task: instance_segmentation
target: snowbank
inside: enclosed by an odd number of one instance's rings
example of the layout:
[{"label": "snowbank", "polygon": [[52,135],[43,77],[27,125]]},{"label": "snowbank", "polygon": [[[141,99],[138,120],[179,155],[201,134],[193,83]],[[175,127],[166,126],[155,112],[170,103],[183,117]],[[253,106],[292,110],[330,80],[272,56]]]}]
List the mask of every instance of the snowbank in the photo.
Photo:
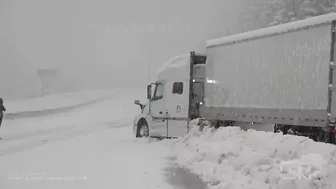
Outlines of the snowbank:
[{"label": "snowbank", "polygon": [[5,101],[4,104],[7,110],[5,114],[10,114],[24,112],[38,111],[58,108],[62,108],[67,107],[74,106],[85,103],[90,101],[95,100],[109,96],[115,92],[109,91],[87,91],[85,92],[81,92],[69,93],[49,95],[44,97],[30,99],[26,100],[10,101]]},{"label": "snowbank", "polygon": [[262,37],[284,33],[285,33],[311,27],[317,26],[322,24],[331,23],[331,21],[336,20],[336,13],[330,13],[328,14],[314,17],[306,19],[288,23],[270,27],[243,33],[211,40],[206,41],[206,45],[208,48],[214,46],[222,45],[231,43],[235,43],[241,41],[248,40],[254,38]]},{"label": "snowbank", "polygon": [[231,127],[221,128],[217,130],[207,127],[206,126],[202,132],[195,126],[190,133],[186,137],[179,139],[174,147],[174,151],[176,155],[179,165],[189,169],[194,173],[199,175],[205,181],[209,183],[210,188],[223,189],[234,189],[238,188],[247,189],[311,189],[336,188],[336,147],[330,144],[318,143],[304,137],[292,136],[251,130],[247,131],[243,131],[238,127]]}]

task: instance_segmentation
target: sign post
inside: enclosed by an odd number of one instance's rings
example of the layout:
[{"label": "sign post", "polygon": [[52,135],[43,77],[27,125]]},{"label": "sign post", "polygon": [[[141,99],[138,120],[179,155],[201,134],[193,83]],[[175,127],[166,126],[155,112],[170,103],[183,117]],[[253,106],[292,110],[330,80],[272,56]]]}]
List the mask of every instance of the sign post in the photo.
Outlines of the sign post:
[{"label": "sign post", "polygon": [[41,95],[44,96],[51,93],[50,88],[52,86],[54,78],[57,76],[57,70],[55,69],[38,69],[37,72],[37,76],[40,78],[41,82]]}]

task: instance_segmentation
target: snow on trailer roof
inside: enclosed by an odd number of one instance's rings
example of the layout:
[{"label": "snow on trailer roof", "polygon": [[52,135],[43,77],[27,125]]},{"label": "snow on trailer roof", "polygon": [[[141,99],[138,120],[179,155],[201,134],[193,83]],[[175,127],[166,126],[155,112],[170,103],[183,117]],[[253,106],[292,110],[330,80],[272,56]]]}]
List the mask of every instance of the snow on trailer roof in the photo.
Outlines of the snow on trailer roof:
[{"label": "snow on trailer roof", "polygon": [[309,18],[302,20],[274,26],[256,30],[243,33],[230,36],[223,37],[206,41],[206,44],[207,48],[222,45],[235,43],[239,42],[258,38],[263,37],[276,35],[284,33],[286,33],[303,29],[310,27],[316,27],[320,25],[329,23],[336,19],[336,13],[331,13],[323,15]]},{"label": "snow on trailer roof", "polygon": [[184,55],[177,56],[172,58],[164,64],[162,68],[157,71],[157,76],[158,80],[170,79],[175,78],[184,79],[188,79],[189,77],[189,72],[190,66],[189,68],[190,62],[190,55],[188,54],[182,54]]}]

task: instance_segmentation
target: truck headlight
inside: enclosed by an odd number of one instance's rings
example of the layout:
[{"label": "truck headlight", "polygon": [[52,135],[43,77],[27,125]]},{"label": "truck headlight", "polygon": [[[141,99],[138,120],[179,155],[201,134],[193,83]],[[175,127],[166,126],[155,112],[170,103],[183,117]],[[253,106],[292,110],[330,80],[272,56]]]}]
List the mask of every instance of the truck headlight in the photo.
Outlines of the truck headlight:
[{"label": "truck headlight", "polygon": [[207,79],[207,83],[214,84],[218,82],[215,80]]}]

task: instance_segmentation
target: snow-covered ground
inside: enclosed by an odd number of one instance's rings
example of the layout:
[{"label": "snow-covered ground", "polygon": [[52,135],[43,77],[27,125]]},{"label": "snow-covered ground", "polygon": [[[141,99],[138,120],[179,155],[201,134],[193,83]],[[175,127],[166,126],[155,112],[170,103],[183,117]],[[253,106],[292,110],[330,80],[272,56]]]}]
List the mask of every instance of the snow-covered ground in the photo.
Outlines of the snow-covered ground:
[{"label": "snow-covered ground", "polygon": [[[33,146],[45,140],[51,141],[52,140],[61,140],[64,138],[70,138],[74,135],[79,135],[85,132],[96,131],[97,129],[109,124],[117,124],[122,123],[126,124],[124,120],[127,116],[134,115],[139,108],[133,104],[133,101],[129,99],[131,95],[122,93],[118,95],[116,94],[113,99],[109,100],[82,108],[76,111],[66,112],[47,116],[27,118],[15,120],[4,120],[3,124],[0,130],[0,136],[2,139],[0,147],[0,154],[6,154],[8,150],[11,151],[16,151],[20,149],[25,149],[30,146]],[[13,149],[12,145],[17,146]],[[128,120],[127,123],[132,123]],[[127,119],[133,118],[131,116]]]},{"label": "snow-covered ground", "polygon": [[133,100],[141,98],[146,94],[142,91],[138,92],[133,92],[117,94],[111,99],[70,112],[41,117],[27,118],[15,120],[5,120],[0,130],[0,167],[0,189],[30,189],[61,188],[70,189],[101,188],[110,188],[127,189],[131,188],[144,189],[155,189],[160,188],[169,189],[178,188],[185,189],[189,186],[193,186],[193,189],[204,189],[204,185],[197,177],[174,165],[173,157],[171,151],[171,140],[157,141],[153,140],[137,139],[132,135],[132,122],[135,114],[139,113],[139,107],[133,104]]},{"label": "snow-covered ground", "polygon": [[201,132],[198,127],[194,127],[191,133],[185,137],[178,140],[174,146],[174,150],[177,157],[177,161],[179,165],[190,170],[201,177],[205,181],[209,183],[209,187],[215,189],[265,189],[319,189],[336,188],[336,147],[333,145],[315,142],[305,137],[292,136],[252,130],[244,131],[237,127],[233,127],[221,128],[216,131],[207,127]]},{"label": "snow-covered ground", "polygon": [[28,150],[24,152],[0,157],[1,160],[0,165],[1,188],[10,188],[41,189],[48,188],[52,189],[67,188],[71,189],[94,188],[115,188],[122,189],[137,188],[142,189],[153,188],[170,188],[165,179],[163,169],[167,161],[165,158],[169,155],[169,148],[164,148],[158,143],[148,144],[144,142],[137,142],[130,135],[130,127],[117,127],[123,125],[103,124],[95,126],[101,127],[101,131],[95,132],[80,133],[82,136],[57,142],[46,143],[40,147]]},{"label": "snow-covered ground", "polygon": [[39,97],[30,99],[11,101],[7,101],[5,100],[4,104],[7,109],[7,114],[12,113],[32,111],[37,111],[49,109],[59,108],[73,106],[85,103],[94,100],[110,96],[116,92],[114,91],[87,91],[83,92],[66,93],[49,95],[43,97]]},{"label": "snow-covered ground", "polygon": [[[331,189],[336,187],[336,146],[322,143],[317,143],[307,138],[294,136],[285,136],[269,132],[255,131],[244,131],[237,127],[222,128],[215,131],[209,128],[201,132],[195,126],[190,134],[177,140],[161,140],[136,139],[132,134],[132,125],[133,117],[140,111],[138,106],[133,104],[133,99],[142,99],[144,92],[125,91],[114,94],[113,98],[69,112],[40,117],[26,118],[15,120],[5,120],[0,131],[0,188],[8,189],[83,188],[154,189],[158,188],[171,189],[175,188],[188,189],[206,189],[205,183],[209,183],[209,189],[265,189]],[[257,129],[273,128],[270,126],[258,126]],[[198,175],[203,181],[191,173]]]}]

